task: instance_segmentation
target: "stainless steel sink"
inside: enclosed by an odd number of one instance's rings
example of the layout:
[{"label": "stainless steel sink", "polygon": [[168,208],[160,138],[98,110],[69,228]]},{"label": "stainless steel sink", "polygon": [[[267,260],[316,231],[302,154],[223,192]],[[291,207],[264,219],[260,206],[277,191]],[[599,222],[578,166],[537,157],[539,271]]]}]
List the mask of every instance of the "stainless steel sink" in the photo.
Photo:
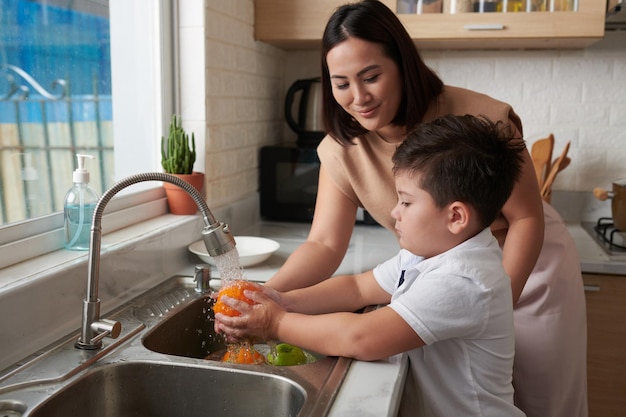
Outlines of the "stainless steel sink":
[{"label": "stainless steel sink", "polygon": [[[214,317],[212,307],[215,301],[208,295],[191,301],[181,308],[171,312],[159,323],[150,330],[143,339],[143,343],[146,348],[155,352],[184,357],[215,360],[220,361],[227,348],[223,336],[215,334],[213,325]],[[254,345],[260,353],[267,354],[270,348],[264,344]],[[324,357],[313,352],[307,352],[311,363]]]},{"label": "stainless steel sink", "polygon": [[31,417],[62,417],[86,415],[93,417],[121,417],[126,416],[145,417],[248,416],[297,416],[307,398],[304,389],[294,382],[279,376],[270,376],[257,372],[226,372],[222,369],[160,362],[123,362],[94,369],[61,390],[30,413]]},{"label": "stainless steel sink", "polygon": [[175,311],[154,327],[143,339],[144,346],[151,351],[178,356],[202,359],[216,352],[224,351],[226,347],[222,336],[215,334],[213,327],[213,316],[212,307],[213,301],[208,295],[196,299],[187,304],[182,308]]},{"label": "stainless steel sink", "polygon": [[84,415],[94,417],[157,416],[232,416],[255,415],[306,417],[319,417],[327,415],[351,362],[347,358],[319,357],[315,362],[303,365],[279,367],[268,365],[236,365],[205,359],[209,354],[225,350],[224,340],[213,332],[211,299],[208,295],[196,294],[192,277],[174,277],[107,316],[122,323],[122,335],[116,340],[107,341],[99,350],[81,350],[74,347],[78,334],[72,334],[35,357],[25,360],[13,369],[0,375],[0,417],[45,417]]}]

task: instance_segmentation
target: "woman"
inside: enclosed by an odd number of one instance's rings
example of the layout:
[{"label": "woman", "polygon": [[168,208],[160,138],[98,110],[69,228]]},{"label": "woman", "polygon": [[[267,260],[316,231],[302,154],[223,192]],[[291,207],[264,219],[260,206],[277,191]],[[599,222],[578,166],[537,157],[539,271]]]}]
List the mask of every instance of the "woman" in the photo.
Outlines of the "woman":
[{"label": "woman", "polygon": [[[423,123],[408,134],[393,156],[397,203],[392,212],[402,249],[395,256],[366,272],[335,277],[310,287],[282,293],[266,288],[245,294],[255,303],[221,297],[221,302],[240,312],[237,316],[215,314],[215,329],[231,340],[250,337],[265,340],[278,340],[326,355],[351,357],[363,360],[380,360],[406,351],[411,365],[409,373],[417,383],[404,385],[403,396],[414,400],[408,415],[435,417],[465,416],[502,417],[525,416],[514,404],[512,377],[514,354],[514,330],[510,280],[502,264],[501,250],[489,227],[510,195],[523,164],[524,142],[509,140],[508,129],[470,115],[449,115],[428,123]],[[365,306],[386,304],[367,313],[353,313]],[[354,410],[353,415],[362,415],[364,410]]]},{"label": "woman", "polygon": [[[347,250],[356,217],[357,207],[363,207],[383,226],[395,233],[391,211],[396,202],[391,158],[397,146],[415,126],[447,114],[475,114],[508,124],[522,141],[522,122],[509,105],[472,91],[447,86],[426,66],[405,29],[392,11],[377,0],[366,0],[338,8],[327,23],[322,42],[322,84],[324,99],[324,120],[328,134],[318,148],[321,165],[315,214],[307,241],[296,250],[267,285],[283,291],[308,286],[330,277],[338,267]],[[530,156],[526,152],[522,175],[499,217],[490,227],[503,248],[503,264],[510,277],[515,310],[516,352],[513,381],[516,391],[516,403],[529,417],[562,416],[586,416],[586,329],[584,296],[576,250],[561,220],[551,207],[542,203]]]}]

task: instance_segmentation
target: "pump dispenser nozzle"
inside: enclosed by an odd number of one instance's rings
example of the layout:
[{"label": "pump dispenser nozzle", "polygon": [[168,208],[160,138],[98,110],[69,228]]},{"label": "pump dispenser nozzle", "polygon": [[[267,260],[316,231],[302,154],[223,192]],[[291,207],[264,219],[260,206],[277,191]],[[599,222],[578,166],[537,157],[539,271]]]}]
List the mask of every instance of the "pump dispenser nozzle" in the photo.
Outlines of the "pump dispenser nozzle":
[{"label": "pump dispenser nozzle", "polygon": [[89,183],[89,171],[85,167],[85,158],[95,159],[95,157],[91,155],[81,154],[76,154],[77,159],[78,167],[73,173],[73,183]]}]

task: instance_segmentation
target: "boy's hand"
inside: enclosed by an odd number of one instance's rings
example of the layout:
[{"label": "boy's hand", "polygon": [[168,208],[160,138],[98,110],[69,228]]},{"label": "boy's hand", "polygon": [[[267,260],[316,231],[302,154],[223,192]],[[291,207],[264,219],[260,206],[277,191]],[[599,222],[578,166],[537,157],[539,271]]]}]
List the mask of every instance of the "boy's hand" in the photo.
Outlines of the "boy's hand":
[{"label": "boy's hand", "polygon": [[240,316],[229,316],[219,313],[215,315],[215,329],[216,333],[223,333],[229,343],[238,342],[245,339],[257,338],[265,341],[276,339],[276,330],[281,317],[285,314],[285,309],[277,303],[274,299],[280,300],[280,293],[273,291],[269,291],[271,298],[266,294],[265,288],[261,291],[255,291],[245,290],[243,295],[254,303],[250,304],[230,297],[225,296],[221,299],[225,304],[239,312]]}]

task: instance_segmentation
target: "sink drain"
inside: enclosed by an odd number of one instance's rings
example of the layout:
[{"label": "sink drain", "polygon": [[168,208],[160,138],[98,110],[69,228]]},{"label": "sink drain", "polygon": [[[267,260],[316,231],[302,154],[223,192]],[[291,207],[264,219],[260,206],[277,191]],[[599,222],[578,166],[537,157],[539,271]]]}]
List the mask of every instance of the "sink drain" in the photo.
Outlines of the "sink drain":
[{"label": "sink drain", "polygon": [[25,411],[26,411],[27,407],[24,403],[17,401],[3,400],[5,401],[0,401],[0,417],[21,417]]}]

